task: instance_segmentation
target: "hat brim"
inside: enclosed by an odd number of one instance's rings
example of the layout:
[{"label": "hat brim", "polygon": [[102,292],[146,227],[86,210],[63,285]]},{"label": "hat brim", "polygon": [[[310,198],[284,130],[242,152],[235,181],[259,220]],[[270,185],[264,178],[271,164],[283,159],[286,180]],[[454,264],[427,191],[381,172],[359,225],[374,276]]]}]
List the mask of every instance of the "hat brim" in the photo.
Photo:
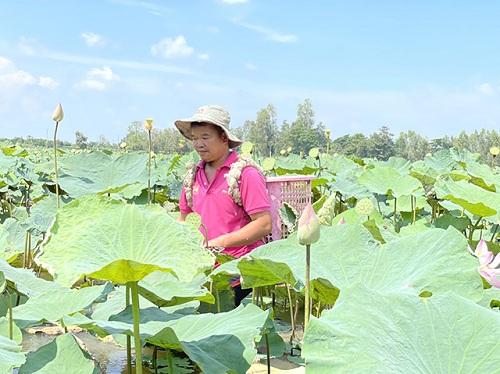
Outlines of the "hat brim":
[{"label": "hat brim", "polygon": [[[179,120],[175,121],[175,125],[182,135],[189,140],[192,140],[191,127],[192,122],[200,122],[199,118],[196,120],[191,118],[187,119]],[[209,123],[218,127],[222,129],[225,133],[228,138],[229,148],[235,148],[241,145],[243,142],[237,137],[230,132],[224,127],[219,124],[215,123],[211,121],[204,120],[203,123]]]}]

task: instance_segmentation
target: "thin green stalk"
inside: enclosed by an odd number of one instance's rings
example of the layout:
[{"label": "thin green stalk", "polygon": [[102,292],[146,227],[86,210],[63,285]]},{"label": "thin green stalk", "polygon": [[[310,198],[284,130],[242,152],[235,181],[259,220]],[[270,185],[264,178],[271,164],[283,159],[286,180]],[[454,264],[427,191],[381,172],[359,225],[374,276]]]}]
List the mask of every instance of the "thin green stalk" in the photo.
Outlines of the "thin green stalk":
[{"label": "thin green stalk", "polygon": [[57,133],[59,122],[56,122],[54,133],[54,140],[53,138],[54,144],[54,156],[55,176],[55,184],[56,194],[57,208],[58,210],[60,206],[59,197],[58,174],[57,153]]},{"label": "thin green stalk", "polygon": [[309,321],[310,311],[310,244],[306,245],[306,274],[305,295],[305,299],[304,320],[304,331],[307,326]]},{"label": "thin green stalk", "polygon": [[[127,372],[128,374],[132,374],[132,362],[131,343],[131,339],[130,335],[126,335],[126,341],[127,361]],[[125,287],[126,293],[125,298],[126,306],[127,308],[130,304],[130,288],[128,284]]]},{"label": "thin green stalk", "polygon": [[482,217],[481,216],[473,226],[472,225],[469,231],[469,240],[472,240],[473,238],[473,233],[478,226],[480,222],[482,219]]},{"label": "thin green stalk", "polygon": [[410,195],[411,203],[412,219],[412,224],[416,223],[415,222],[415,218],[414,209],[415,209],[414,204],[413,195]]},{"label": "thin green stalk", "polygon": [[215,292],[216,302],[217,309],[216,307],[217,313],[219,313],[221,312],[220,297],[219,292],[216,288]]},{"label": "thin green stalk", "polygon": [[8,304],[9,323],[9,339],[13,340],[13,318],[12,305],[11,296],[8,292],[7,294]]},{"label": "thin green stalk", "polygon": [[268,334],[267,332],[264,336],[265,340],[266,350],[267,371],[268,374],[271,374],[271,370],[270,355],[270,346],[269,341]]},{"label": "thin green stalk", "polygon": [[416,197],[412,197],[412,198],[414,202],[413,218],[413,222],[414,224],[416,220],[417,204],[417,199]]},{"label": "thin green stalk", "polygon": [[158,363],[157,359],[158,353],[158,347],[154,345],[152,358],[153,364],[153,369],[154,367],[155,374],[158,374]]},{"label": "thin green stalk", "polygon": [[27,261],[28,255],[27,251],[28,243],[28,231],[26,231],[25,237],[23,261],[23,268],[27,268],[28,267],[27,263],[29,262]]},{"label": "thin green stalk", "polygon": [[148,132],[148,204],[151,204],[151,160],[152,142],[152,135],[150,129]]},{"label": "thin green stalk", "polygon": [[138,281],[133,282],[129,282],[131,291],[131,292],[133,319],[134,343],[135,347],[136,359],[136,374],[142,374],[142,347],[140,333],[140,315],[139,304],[138,285]]},{"label": "thin green stalk", "polygon": [[168,374],[174,374],[174,370],[173,357],[172,353],[170,349],[166,349],[166,355],[168,367]]},{"label": "thin green stalk", "polygon": [[394,227],[396,230],[396,221],[397,205],[397,198],[394,198],[394,212],[393,217],[394,223]]},{"label": "thin green stalk", "polygon": [[291,344],[294,337],[295,331],[295,327],[294,308],[292,302],[292,298],[291,294],[290,285],[288,284],[286,284],[288,296],[290,313],[290,316],[292,328],[290,339],[290,344]]}]

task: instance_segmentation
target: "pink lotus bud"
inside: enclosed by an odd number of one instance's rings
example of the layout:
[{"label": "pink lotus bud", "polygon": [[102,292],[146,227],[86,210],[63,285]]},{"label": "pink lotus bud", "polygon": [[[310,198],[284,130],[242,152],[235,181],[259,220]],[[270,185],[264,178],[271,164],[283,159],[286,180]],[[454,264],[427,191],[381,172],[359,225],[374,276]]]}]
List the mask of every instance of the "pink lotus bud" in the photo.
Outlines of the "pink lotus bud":
[{"label": "pink lotus bud", "polygon": [[346,224],[346,222],[344,218],[345,217],[340,217],[342,218],[338,221],[337,225],[341,225]]},{"label": "pink lotus bud", "polygon": [[318,241],[320,237],[320,226],[318,217],[317,217],[311,204],[309,203],[305,208],[302,214],[299,219],[298,224],[298,240],[301,245],[309,245],[314,243]]}]

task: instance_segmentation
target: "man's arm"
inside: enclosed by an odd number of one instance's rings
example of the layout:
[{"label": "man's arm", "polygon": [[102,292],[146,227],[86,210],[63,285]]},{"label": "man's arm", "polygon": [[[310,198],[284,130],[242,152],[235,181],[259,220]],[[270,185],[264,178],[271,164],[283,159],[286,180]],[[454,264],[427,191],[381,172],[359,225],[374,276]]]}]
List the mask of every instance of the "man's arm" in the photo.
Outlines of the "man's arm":
[{"label": "man's arm", "polygon": [[182,211],[177,219],[178,222],[185,222],[186,218],[189,213],[182,213]]},{"label": "man's arm", "polygon": [[220,236],[214,239],[209,241],[208,246],[219,246],[227,248],[248,245],[253,243],[263,238],[271,232],[272,228],[271,215],[269,211],[265,211],[259,212],[250,215],[251,221],[239,230],[226,234]]}]

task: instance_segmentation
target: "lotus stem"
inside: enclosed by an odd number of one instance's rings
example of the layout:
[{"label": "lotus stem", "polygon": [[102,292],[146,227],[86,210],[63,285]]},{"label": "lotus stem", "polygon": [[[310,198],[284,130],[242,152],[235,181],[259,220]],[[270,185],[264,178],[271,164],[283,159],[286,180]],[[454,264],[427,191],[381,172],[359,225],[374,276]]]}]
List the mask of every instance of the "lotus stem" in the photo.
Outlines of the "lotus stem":
[{"label": "lotus stem", "polygon": [[268,334],[267,332],[264,336],[265,340],[266,350],[267,371],[268,374],[271,374],[271,370],[270,355],[270,346],[269,341]]},{"label": "lotus stem", "polygon": [[168,374],[174,374],[174,370],[173,357],[172,353],[170,349],[166,349],[166,356],[168,367]]},{"label": "lotus stem", "polygon": [[215,292],[216,301],[217,309],[216,307],[217,313],[219,313],[221,312],[220,300],[220,297],[218,289],[216,289]]},{"label": "lotus stem", "polygon": [[469,231],[469,240],[472,240],[473,238],[473,233],[478,226],[481,221],[483,217],[479,217],[479,218],[475,224],[472,226],[471,224],[471,227]]},{"label": "lotus stem", "polygon": [[288,296],[290,313],[290,317],[292,328],[290,339],[290,345],[292,342],[294,337],[295,331],[295,325],[294,310],[294,306],[292,303],[292,298],[291,294],[290,285],[288,284],[286,284]]},{"label": "lotus stem", "polygon": [[413,223],[417,222],[416,221],[417,204],[417,198],[412,196],[412,201],[414,201],[413,219]]},{"label": "lotus stem", "polygon": [[[126,341],[127,361],[127,372],[128,374],[132,374],[132,364],[131,343],[131,339],[130,335],[126,335]],[[130,288],[128,284],[125,287],[126,293],[125,297],[125,301],[126,307],[130,306]]]},{"label": "lotus stem", "polygon": [[12,340],[13,340],[13,317],[11,295],[10,293],[7,293],[8,304],[9,322],[9,339]]},{"label": "lotus stem", "polygon": [[415,222],[415,220],[414,209],[415,209],[414,204],[413,195],[410,195],[411,203],[412,220],[412,224],[416,223]]},{"label": "lotus stem", "polygon": [[140,312],[139,308],[138,285],[138,281],[133,282],[129,282],[131,291],[131,292],[133,319],[134,343],[135,347],[136,359],[135,367],[136,365],[136,374],[142,374],[142,347],[140,333]]},{"label": "lotus stem", "polygon": [[397,205],[397,198],[394,198],[394,212],[393,217],[394,223],[394,227],[396,230],[396,221]]},{"label": "lotus stem", "polygon": [[148,204],[151,204],[151,161],[152,143],[152,137],[151,130],[148,130]]},{"label": "lotus stem", "polygon": [[155,374],[158,374],[158,363],[157,359],[158,353],[158,347],[154,345],[152,357],[152,362],[155,372]]},{"label": "lotus stem", "polygon": [[58,210],[60,206],[59,197],[58,174],[57,153],[57,133],[59,122],[57,121],[55,126],[54,135],[54,140],[53,138],[54,144],[54,158],[55,176],[55,180],[56,200],[56,206]]},{"label": "lotus stem", "polygon": [[305,298],[304,319],[304,331],[307,326],[309,321],[310,311],[310,246],[311,248],[310,244],[306,245],[306,275],[305,294]]}]

